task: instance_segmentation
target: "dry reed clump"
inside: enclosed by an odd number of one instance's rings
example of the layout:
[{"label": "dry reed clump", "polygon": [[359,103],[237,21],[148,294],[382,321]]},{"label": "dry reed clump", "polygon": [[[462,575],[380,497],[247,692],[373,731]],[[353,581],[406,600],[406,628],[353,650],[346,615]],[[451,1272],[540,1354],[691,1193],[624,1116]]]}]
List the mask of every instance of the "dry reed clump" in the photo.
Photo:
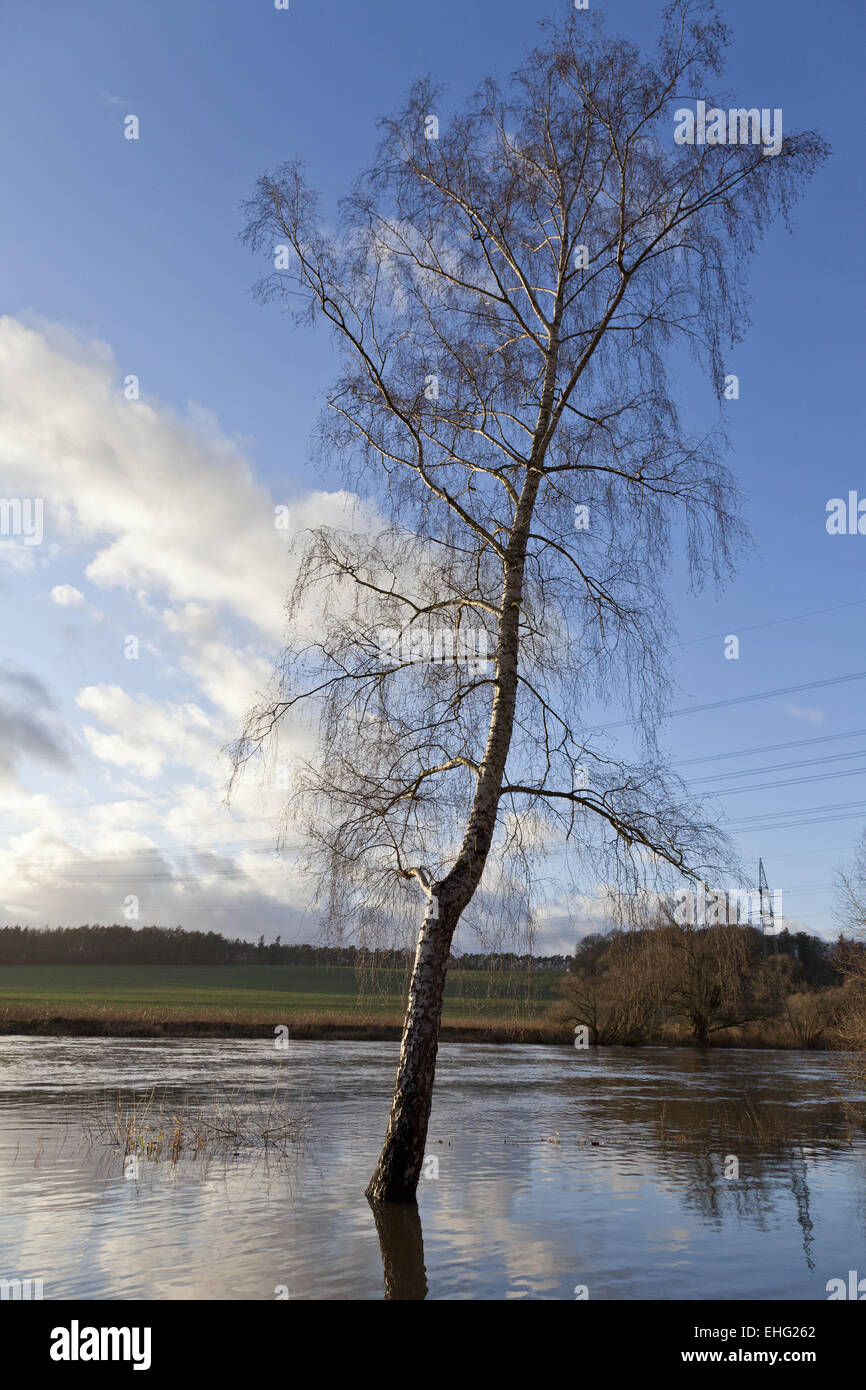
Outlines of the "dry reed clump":
[{"label": "dry reed clump", "polygon": [[[764,1104],[747,1095],[738,1101],[715,1103],[706,1118],[696,1120],[692,1114],[683,1125],[681,1115],[676,1122],[668,1112],[668,1102],[662,1103],[659,1113],[658,1127],[660,1142],[687,1143],[689,1136],[707,1143],[745,1141],[765,1149],[801,1147],[804,1142],[798,1128],[791,1129],[791,1113],[789,1108],[776,1104]],[[827,1115],[818,1143],[834,1148],[850,1147],[854,1141],[848,1108],[843,1097],[835,1094],[833,1098],[836,1113]]]},{"label": "dry reed clump", "polygon": [[[778,1107],[762,1107],[747,1095],[738,1103],[724,1102],[714,1105],[710,1115],[697,1121],[692,1116],[686,1125],[693,1137],[699,1135],[702,1139],[727,1137],[731,1139],[746,1139],[763,1144],[784,1143],[790,1138],[784,1112]],[[668,1113],[668,1103],[664,1102],[660,1108],[658,1125],[661,1142],[673,1141],[684,1143],[688,1140],[681,1123],[674,1123]]]},{"label": "dry reed clump", "polygon": [[144,1094],[102,1094],[85,1116],[84,1130],[89,1141],[120,1150],[123,1158],[134,1157],[144,1161],[177,1163],[183,1157],[226,1155],[248,1150],[288,1157],[305,1138],[310,1125],[301,1101],[291,1104],[275,1089],[267,1102],[258,1097],[240,1104],[238,1096],[215,1088],[206,1102],[194,1104],[186,1097],[181,1104],[154,1087]]}]

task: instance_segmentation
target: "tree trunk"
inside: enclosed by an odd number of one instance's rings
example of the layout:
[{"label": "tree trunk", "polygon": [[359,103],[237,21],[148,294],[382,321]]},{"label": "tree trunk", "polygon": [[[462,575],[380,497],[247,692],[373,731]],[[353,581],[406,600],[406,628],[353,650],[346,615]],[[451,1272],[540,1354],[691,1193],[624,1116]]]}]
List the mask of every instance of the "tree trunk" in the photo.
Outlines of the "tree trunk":
[{"label": "tree trunk", "polygon": [[384,1146],[366,1193],[371,1203],[386,1201],[413,1202],[423,1162],[431,1104],[447,963],[454,926],[436,916],[437,900],[434,896],[422,922],[413,968],[395,1087]]},{"label": "tree trunk", "polygon": [[541,478],[546,434],[554,397],[557,343],[563,301],[560,287],[551,332],[544,387],[529,467],[523,483],[506,554],[496,659],[496,675],[487,742],[464,841],[454,867],[441,884],[434,886],[419,938],[413,970],[394,1095],[384,1147],[366,1192],[369,1202],[413,1201],[423,1161],[432,1095],[446,971],[451,942],[460,916],[479,884],[495,832],[498,805],[513,728],[517,698],[520,618],[528,536]]},{"label": "tree trunk", "polygon": [[423,1236],[419,1212],[416,1204],[403,1203],[371,1202],[379,1240],[382,1259],[386,1301],[421,1301],[426,1298],[428,1290],[424,1260]]},{"label": "tree trunk", "polygon": [[695,1045],[702,1047],[709,1047],[709,1026],[707,1018],[701,1013],[693,1013],[692,1018],[692,1039]]}]

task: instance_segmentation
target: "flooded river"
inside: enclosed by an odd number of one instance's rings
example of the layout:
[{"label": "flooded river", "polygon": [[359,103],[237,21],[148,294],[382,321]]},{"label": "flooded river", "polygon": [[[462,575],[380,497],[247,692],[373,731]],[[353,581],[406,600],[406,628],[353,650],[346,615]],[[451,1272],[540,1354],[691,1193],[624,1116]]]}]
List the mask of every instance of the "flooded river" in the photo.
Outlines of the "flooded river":
[{"label": "flooded river", "polygon": [[[0,1038],[0,1278],[43,1279],[44,1298],[181,1299],[576,1299],[826,1299],[827,1280],[866,1270],[866,1141],[849,1122],[840,1098],[851,1093],[843,1058],[826,1053],[603,1049],[443,1044],[417,1215],[399,1210],[377,1223],[363,1195],[384,1134],[398,1048],[394,1043],[294,1042],[280,1051],[269,1041]],[[276,1152],[237,1139],[216,1152],[167,1149],[133,1164],[93,1133],[93,1116],[119,1093],[122,1107],[154,1086],[164,1099],[164,1112],[212,1105],[215,1093],[232,1096],[235,1112],[270,1107],[273,1098],[308,1121],[304,1139]]]}]

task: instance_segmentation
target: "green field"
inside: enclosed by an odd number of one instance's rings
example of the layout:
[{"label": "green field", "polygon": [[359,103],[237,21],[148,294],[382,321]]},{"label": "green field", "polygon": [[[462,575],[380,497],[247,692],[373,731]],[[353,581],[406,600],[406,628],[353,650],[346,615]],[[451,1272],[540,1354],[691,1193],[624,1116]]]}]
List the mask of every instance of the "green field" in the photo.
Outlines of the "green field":
[{"label": "green field", "polygon": [[[399,971],[381,971],[362,977],[351,966],[279,966],[19,965],[0,967],[0,1018],[25,1020],[30,1017],[80,1018],[87,1016],[203,1021],[274,1022],[321,1018],[396,1021],[403,1015],[405,976]],[[548,972],[495,972],[453,970],[447,980],[444,1022],[543,1018],[554,997],[552,990],[556,977]]]}]

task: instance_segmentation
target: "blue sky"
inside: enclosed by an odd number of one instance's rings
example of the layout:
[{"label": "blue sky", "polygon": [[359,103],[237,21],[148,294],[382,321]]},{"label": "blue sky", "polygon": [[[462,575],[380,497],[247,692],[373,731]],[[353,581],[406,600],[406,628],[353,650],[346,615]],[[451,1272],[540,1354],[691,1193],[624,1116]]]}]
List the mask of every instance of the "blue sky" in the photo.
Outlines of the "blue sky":
[{"label": "blue sky", "polygon": [[[91,1],[0,7],[3,211],[0,239],[0,495],[35,495],[48,478],[45,544],[8,546],[0,569],[6,714],[0,729],[0,919],[51,923],[119,919],[128,893],[140,897],[140,919],[313,939],[300,889],[269,851],[269,795],[251,790],[230,815],[221,808],[218,750],[277,643],[286,564],[267,528],[274,503],[290,503],[297,524],[344,513],[339,480],[310,466],[309,437],[334,364],[328,340],[252,300],[258,267],[238,239],[242,202],[263,170],[300,153],[329,211],[374,149],[376,116],[395,107],[416,75],[441,76],[456,103],[486,74],[507,75],[553,5],[441,0],[433,6],[293,0],[286,13],[264,0]],[[866,536],[828,536],[827,499],[866,492],[862,374],[862,6],[854,0],[728,0],[723,13],[735,36],[725,83],[740,104],[783,108],[785,128],[817,127],[834,151],[794,211],[794,235],[775,227],[752,268],[752,325],[727,367],[740,377],[741,400],[725,405],[733,468],[745,492],[756,547],[722,595],[683,596],[676,569],[672,583],[683,648],[676,653],[679,709],[866,671]],[[672,718],[665,737],[675,762],[815,738],[824,743],[684,766],[697,789],[742,787],[818,775],[827,779],[720,796],[719,814],[758,820],[737,837],[750,863],[761,855],[790,918],[832,932],[832,878],[866,824],[866,737],[831,738],[866,728],[865,681],[857,680]],[[662,7],[656,0],[589,0],[615,31],[651,44]],[[130,442],[121,423],[122,381],[136,374],[147,410]],[[715,418],[710,388],[686,402],[696,418]],[[740,635],[740,660],[725,660],[723,635]],[[140,140],[122,138],[127,114],[139,116]],[[765,773],[750,770],[815,758],[814,765]],[[123,656],[128,635],[141,642],[137,661]],[[714,775],[742,770],[750,775],[716,783]]]}]

